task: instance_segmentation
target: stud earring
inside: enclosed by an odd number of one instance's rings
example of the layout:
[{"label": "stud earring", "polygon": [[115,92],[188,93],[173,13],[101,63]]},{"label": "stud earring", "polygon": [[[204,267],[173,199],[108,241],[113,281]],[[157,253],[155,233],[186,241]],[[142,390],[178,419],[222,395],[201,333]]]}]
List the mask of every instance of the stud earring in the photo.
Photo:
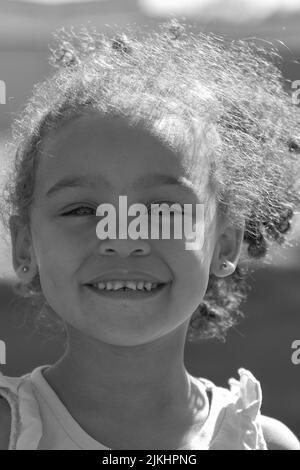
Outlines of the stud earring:
[{"label": "stud earring", "polygon": [[223,269],[232,268],[234,271],[235,267],[234,263],[233,263],[229,261],[223,261],[221,264],[221,268]]},{"label": "stud earring", "polygon": [[29,268],[27,266],[23,266],[22,269],[23,272],[28,272]]}]

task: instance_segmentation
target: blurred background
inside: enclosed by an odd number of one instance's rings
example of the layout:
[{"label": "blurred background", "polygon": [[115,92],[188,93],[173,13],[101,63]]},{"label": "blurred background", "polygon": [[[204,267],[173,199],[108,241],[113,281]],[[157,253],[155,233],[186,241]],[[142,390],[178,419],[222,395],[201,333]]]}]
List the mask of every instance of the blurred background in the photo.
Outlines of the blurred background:
[{"label": "blurred background", "polygon": [[[29,96],[35,83],[54,71],[48,64],[48,45],[51,41],[51,33],[59,27],[83,24],[94,26],[100,31],[112,34],[113,30],[128,25],[155,28],[163,20],[170,17],[184,17],[196,30],[218,34],[233,38],[254,37],[270,41],[278,46],[283,59],[282,67],[284,76],[293,82],[300,79],[300,0],[188,0],[31,0],[0,0],[0,7],[0,158],[0,186],[4,182],[7,163],[4,150],[5,144],[10,136],[10,124]],[[270,247],[272,262],[255,268],[249,278],[251,289],[248,299],[243,308],[245,319],[229,333],[226,343],[214,341],[186,345],[185,358],[186,367],[193,375],[206,377],[222,386],[227,386],[227,378],[237,375],[238,367],[248,368],[261,381],[263,393],[263,413],[282,420],[300,437],[300,366],[292,363],[292,342],[300,338],[300,222],[298,213],[289,238],[295,247],[285,248]],[[18,301],[12,291],[12,286],[16,278],[12,267],[10,239],[0,226],[0,339],[6,344],[6,357],[0,355],[0,370],[7,375],[16,376],[27,372],[39,365],[52,363],[63,353],[63,345],[59,338],[48,336],[32,329],[31,323],[27,321],[28,307],[24,300]]]}]

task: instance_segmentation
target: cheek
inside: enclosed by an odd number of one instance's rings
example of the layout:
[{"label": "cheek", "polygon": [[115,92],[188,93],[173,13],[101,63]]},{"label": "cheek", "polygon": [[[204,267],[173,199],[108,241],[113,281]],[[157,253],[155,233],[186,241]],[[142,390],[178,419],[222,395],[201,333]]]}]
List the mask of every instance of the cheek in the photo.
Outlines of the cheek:
[{"label": "cheek", "polygon": [[173,294],[179,303],[194,304],[197,306],[202,300],[207,288],[209,276],[209,270],[210,266],[209,259],[209,255],[206,244],[199,250],[186,250],[184,241],[180,240],[175,240],[165,241],[161,240],[160,243],[162,244],[159,250],[170,268],[172,272],[173,282]]},{"label": "cheek", "polygon": [[77,304],[76,293],[76,269],[78,269],[78,261],[76,264],[76,251],[71,250],[71,246],[65,246],[57,241],[55,242],[49,238],[48,242],[44,239],[40,239],[38,246],[40,260],[39,273],[41,288],[44,296],[48,304],[54,313],[60,317],[65,321],[73,321],[76,314],[73,306]]},{"label": "cheek", "polygon": [[66,288],[66,284],[72,280],[72,276],[78,267],[80,260],[79,261],[78,239],[75,232],[71,233],[67,233],[59,227],[55,227],[44,219],[38,226],[35,224],[32,230],[33,242],[33,246],[40,274],[43,290],[54,291],[58,292]]},{"label": "cheek", "polygon": [[177,277],[178,281],[184,290],[185,291],[192,295],[196,293],[199,295],[204,291],[205,292],[207,285],[209,273],[209,266],[206,262],[203,254],[199,254],[195,251],[184,251],[180,256],[179,252],[175,263],[174,268],[176,269]]},{"label": "cheek", "polygon": [[96,222],[83,217],[74,218],[66,216],[49,214],[43,214],[40,209],[33,213],[32,222],[32,231],[34,246],[37,256],[49,258],[58,258],[65,262],[66,258],[71,262],[80,252],[87,248],[93,239],[97,241],[96,228]]}]

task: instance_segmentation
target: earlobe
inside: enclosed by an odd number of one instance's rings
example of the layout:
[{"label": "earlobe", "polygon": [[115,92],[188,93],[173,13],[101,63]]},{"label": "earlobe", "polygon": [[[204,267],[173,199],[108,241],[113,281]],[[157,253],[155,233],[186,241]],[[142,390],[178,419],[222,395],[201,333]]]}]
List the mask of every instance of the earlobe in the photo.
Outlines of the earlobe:
[{"label": "earlobe", "polygon": [[29,235],[27,227],[22,224],[19,216],[15,215],[12,215],[9,220],[9,224],[11,236],[12,248],[12,260],[14,269],[17,275],[20,277],[25,273],[26,274],[31,269],[34,262],[34,257],[32,251],[30,235]]},{"label": "earlobe", "polygon": [[214,274],[219,277],[225,277],[232,274],[235,271],[240,255],[244,233],[244,227],[238,228],[231,226],[227,226],[222,232],[217,240],[212,258],[210,269],[210,272]]}]

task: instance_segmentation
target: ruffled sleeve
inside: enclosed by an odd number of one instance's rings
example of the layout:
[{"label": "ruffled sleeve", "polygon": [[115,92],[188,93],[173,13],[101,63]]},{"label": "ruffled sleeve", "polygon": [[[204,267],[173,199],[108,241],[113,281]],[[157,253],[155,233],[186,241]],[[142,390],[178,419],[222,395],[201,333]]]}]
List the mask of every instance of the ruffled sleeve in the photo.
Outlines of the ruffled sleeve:
[{"label": "ruffled sleeve", "polygon": [[16,450],[16,444],[21,428],[21,423],[18,404],[17,387],[16,383],[13,382],[7,378],[0,372],[0,398],[4,398],[8,403],[10,407],[11,413],[11,425],[9,445],[9,450]]},{"label": "ruffled sleeve", "polygon": [[261,414],[260,410],[262,402],[262,393],[260,383],[255,378],[251,372],[245,369],[241,368],[238,371],[240,378],[239,382],[235,378],[229,379],[229,383],[231,391],[237,398],[235,405],[236,412],[240,419],[241,429],[241,444],[245,450],[251,450],[255,449],[260,450],[267,450],[267,446],[263,436],[262,426],[260,420]]},{"label": "ruffled sleeve", "polygon": [[40,440],[42,436],[42,425],[38,403],[35,397],[28,375],[19,378],[7,377],[0,372],[0,396],[7,400],[10,406],[11,412],[11,430],[10,435],[9,450],[33,450],[37,449]]},{"label": "ruffled sleeve", "polygon": [[228,398],[228,402],[224,408],[222,423],[211,448],[219,449],[242,450],[267,450],[267,446],[264,438],[260,419],[261,415],[260,411],[262,400],[262,394],[260,384],[255,378],[250,371],[241,368],[238,370],[240,381],[232,378],[228,381],[230,388]]}]

